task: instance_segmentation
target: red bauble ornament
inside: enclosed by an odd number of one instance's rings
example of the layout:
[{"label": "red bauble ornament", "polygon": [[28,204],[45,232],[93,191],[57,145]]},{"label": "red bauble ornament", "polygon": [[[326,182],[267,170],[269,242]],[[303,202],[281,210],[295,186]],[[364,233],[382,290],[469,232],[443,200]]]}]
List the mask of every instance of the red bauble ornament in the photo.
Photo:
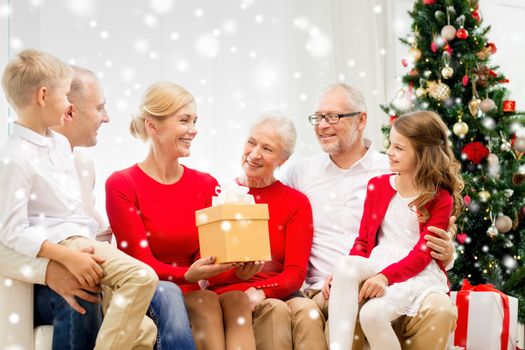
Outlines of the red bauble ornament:
[{"label": "red bauble ornament", "polygon": [[485,46],[488,47],[489,47],[491,52],[491,54],[495,54],[497,51],[497,49],[494,43],[489,43]]},{"label": "red bauble ornament", "polygon": [[408,61],[406,59],[402,59],[401,62],[404,67],[407,67],[408,65]]},{"label": "red bauble ornament", "polygon": [[457,30],[456,35],[457,38],[460,39],[464,40],[468,38],[469,35],[467,30],[463,28],[461,28]]},{"label": "red bauble ornament", "polygon": [[437,44],[433,41],[431,44],[431,51],[435,53],[436,51],[437,53]]},{"label": "red bauble ornament", "polygon": [[448,54],[450,57],[452,54],[453,50],[447,42],[444,46],[444,49]]},{"label": "red bauble ornament", "polygon": [[416,69],[414,68],[410,70],[409,73],[410,76],[415,77],[419,75],[419,71]]},{"label": "red bauble ornament", "polygon": [[435,4],[437,0],[423,0],[423,3],[426,5],[431,5]]},{"label": "red bauble ornament", "polygon": [[466,233],[460,233],[456,235],[456,237],[457,241],[461,244],[464,244],[466,240],[468,237]]},{"label": "red bauble ornament", "polygon": [[463,198],[464,204],[467,206],[469,206],[471,202],[471,197],[469,195],[465,195]]},{"label": "red bauble ornament", "polygon": [[462,154],[465,154],[467,159],[476,164],[480,164],[482,160],[486,158],[490,152],[488,148],[486,146],[479,142],[472,142],[468,144],[462,149]]},{"label": "red bauble ornament", "polygon": [[511,100],[505,100],[503,103],[503,112],[514,112],[515,110],[515,108],[516,102]]},{"label": "red bauble ornament", "polygon": [[478,11],[476,10],[471,13],[473,14],[471,14],[474,19],[479,22],[480,20],[481,22],[481,17]]},{"label": "red bauble ornament", "polygon": [[468,75],[464,75],[463,80],[462,78],[462,82],[463,86],[467,86],[469,82],[469,78]]},{"label": "red bauble ornament", "polygon": [[393,124],[398,117],[397,115],[391,115],[390,118],[390,125],[394,125]]}]

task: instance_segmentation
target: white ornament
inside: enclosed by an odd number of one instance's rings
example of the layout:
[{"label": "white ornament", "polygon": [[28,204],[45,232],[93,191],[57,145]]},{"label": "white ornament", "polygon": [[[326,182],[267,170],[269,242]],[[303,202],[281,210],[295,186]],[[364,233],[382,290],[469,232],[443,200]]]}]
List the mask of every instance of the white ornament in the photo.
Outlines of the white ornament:
[{"label": "white ornament", "polygon": [[441,33],[442,38],[448,41],[450,41],[454,39],[456,35],[456,29],[454,26],[450,25],[447,25],[442,28]]},{"label": "white ornament", "polygon": [[498,229],[493,225],[491,225],[487,231],[488,236],[492,238],[496,236],[497,234],[498,236]]}]

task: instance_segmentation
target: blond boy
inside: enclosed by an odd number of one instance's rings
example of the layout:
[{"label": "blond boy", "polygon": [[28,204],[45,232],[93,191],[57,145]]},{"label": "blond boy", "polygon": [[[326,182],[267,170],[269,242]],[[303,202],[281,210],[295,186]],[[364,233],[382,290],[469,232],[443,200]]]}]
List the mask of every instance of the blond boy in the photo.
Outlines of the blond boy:
[{"label": "blond boy", "polygon": [[[63,265],[85,286],[94,286],[100,283],[110,287],[114,294],[97,337],[95,349],[131,349],[138,335],[138,331],[156,287],[158,279],[154,271],[146,265],[126,255],[108,244],[95,241],[97,223],[83,212],[80,186],[68,140],[63,136],[49,129],[61,125],[63,116],[70,105],[66,96],[70,88],[72,73],[70,67],[50,54],[34,50],[23,50],[9,62],[2,77],[2,85],[8,101],[17,114],[17,120],[6,143],[0,150],[0,241],[7,246],[30,257],[38,256],[57,261]],[[94,246],[94,254],[88,254],[80,250]]]}]

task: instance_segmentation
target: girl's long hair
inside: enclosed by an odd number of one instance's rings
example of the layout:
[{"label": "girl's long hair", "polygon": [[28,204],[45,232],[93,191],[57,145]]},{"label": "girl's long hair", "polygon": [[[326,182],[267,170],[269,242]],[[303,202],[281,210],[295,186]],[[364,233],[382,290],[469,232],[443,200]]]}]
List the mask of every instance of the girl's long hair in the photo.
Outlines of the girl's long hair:
[{"label": "girl's long hair", "polygon": [[456,216],[461,212],[463,202],[461,192],[465,186],[460,174],[461,164],[456,160],[448,139],[448,128],[439,115],[432,111],[417,111],[402,115],[394,122],[393,127],[402,135],[409,139],[415,149],[417,165],[415,179],[416,185],[421,193],[410,205],[416,208],[420,222],[426,222],[429,217],[429,212],[424,206],[432,200],[440,189],[446,189],[451,195],[453,199],[453,206],[452,215]]}]

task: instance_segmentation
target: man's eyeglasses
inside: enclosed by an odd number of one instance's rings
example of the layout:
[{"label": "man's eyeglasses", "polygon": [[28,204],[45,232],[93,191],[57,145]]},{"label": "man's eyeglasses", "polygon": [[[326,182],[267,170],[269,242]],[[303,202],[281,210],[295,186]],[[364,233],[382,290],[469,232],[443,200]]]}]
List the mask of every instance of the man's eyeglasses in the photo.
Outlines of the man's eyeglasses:
[{"label": "man's eyeglasses", "polygon": [[315,125],[319,125],[323,119],[329,124],[337,124],[340,120],[342,118],[355,116],[361,113],[362,112],[351,112],[353,113],[337,114],[331,114],[319,115],[315,114],[308,116],[308,119],[311,124],[315,126]]}]

